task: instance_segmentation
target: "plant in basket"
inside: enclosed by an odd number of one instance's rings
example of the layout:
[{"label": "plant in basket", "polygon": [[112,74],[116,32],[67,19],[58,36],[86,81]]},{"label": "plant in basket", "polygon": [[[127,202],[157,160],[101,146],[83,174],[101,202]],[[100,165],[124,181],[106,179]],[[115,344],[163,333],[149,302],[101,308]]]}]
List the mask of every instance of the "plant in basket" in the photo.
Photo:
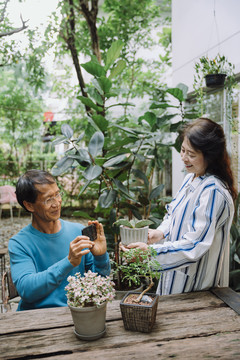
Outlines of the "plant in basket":
[{"label": "plant in basket", "polygon": [[110,277],[103,277],[89,270],[83,277],[80,273],[76,273],[75,276],[68,276],[68,284],[65,288],[67,295],[67,302],[71,312],[75,328],[75,333],[78,338],[85,340],[94,340],[103,336],[106,330],[105,324],[106,316],[106,310],[107,302],[113,300],[115,295],[114,283],[111,281]]},{"label": "plant in basket", "polygon": [[147,250],[135,249],[131,249],[125,252],[121,253],[125,260],[121,265],[118,265],[118,270],[122,272],[123,279],[126,279],[131,286],[131,283],[140,284],[141,280],[145,278],[146,284],[146,288],[141,292],[129,291],[121,301],[120,303],[120,307],[123,319],[125,329],[129,330],[145,332],[150,332],[155,322],[159,297],[159,295],[153,293],[149,293],[149,290],[154,286],[154,280],[159,280],[161,276],[161,268],[156,258],[157,253],[151,246]]}]

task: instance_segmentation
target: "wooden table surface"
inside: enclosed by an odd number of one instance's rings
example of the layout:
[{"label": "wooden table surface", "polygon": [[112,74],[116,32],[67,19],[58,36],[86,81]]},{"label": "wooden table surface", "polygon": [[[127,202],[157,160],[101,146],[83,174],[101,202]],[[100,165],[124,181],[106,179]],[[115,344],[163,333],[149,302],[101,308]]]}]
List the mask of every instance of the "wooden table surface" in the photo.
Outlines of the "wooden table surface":
[{"label": "wooden table surface", "polygon": [[[210,291],[199,292],[177,295],[164,296],[160,298],[156,322],[150,334],[128,331],[124,329],[120,311],[119,301],[114,301],[107,305],[107,330],[103,338],[93,341],[84,341],[77,339],[73,331],[73,325],[69,307],[34,310],[0,314],[0,359],[37,359],[41,358],[54,360],[59,359],[70,360],[77,359],[139,359],[188,359],[192,360],[207,359],[240,359],[240,316],[230,307],[218,297]],[[238,293],[235,299],[236,307],[240,304]]]}]

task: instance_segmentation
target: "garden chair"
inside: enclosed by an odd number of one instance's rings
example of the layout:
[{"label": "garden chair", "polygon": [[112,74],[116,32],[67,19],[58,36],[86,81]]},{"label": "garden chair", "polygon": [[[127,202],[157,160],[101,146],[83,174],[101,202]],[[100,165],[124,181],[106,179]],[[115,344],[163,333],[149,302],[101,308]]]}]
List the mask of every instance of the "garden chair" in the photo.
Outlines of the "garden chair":
[{"label": "garden chair", "polygon": [[10,270],[6,270],[8,271],[5,271],[2,277],[2,311],[0,312],[7,312],[11,310],[11,304],[10,300],[14,299],[17,297],[19,297],[19,295],[14,284],[13,283]]},{"label": "garden chair", "polygon": [[2,210],[6,209],[10,210],[11,221],[13,222],[13,208],[16,207],[19,209],[18,214],[19,217],[20,215],[21,208],[17,201],[14,187],[10,185],[3,185],[5,186],[0,186],[0,220],[2,216]]}]

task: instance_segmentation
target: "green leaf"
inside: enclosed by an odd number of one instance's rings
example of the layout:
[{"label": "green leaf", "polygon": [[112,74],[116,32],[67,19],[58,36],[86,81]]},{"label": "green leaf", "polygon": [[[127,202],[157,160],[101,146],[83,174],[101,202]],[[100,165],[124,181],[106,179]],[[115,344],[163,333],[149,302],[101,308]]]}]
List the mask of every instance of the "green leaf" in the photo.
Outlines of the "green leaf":
[{"label": "green leaf", "polygon": [[103,76],[102,76],[98,78],[98,82],[101,88],[105,94],[109,92],[112,86],[112,84],[111,80],[110,80],[107,78]]},{"label": "green leaf", "polygon": [[90,140],[88,147],[89,152],[94,159],[98,154],[99,154],[103,151],[102,150],[104,143],[104,136],[102,132],[95,132],[91,139]]},{"label": "green leaf", "polygon": [[61,136],[52,141],[52,145],[56,145],[62,143],[66,141],[66,136],[64,135]]},{"label": "green leaf", "polygon": [[160,108],[164,109],[169,108],[178,108],[178,106],[174,106],[170,104],[166,103],[152,103],[150,107],[150,109],[156,109]]},{"label": "green leaf", "polygon": [[86,149],[78,149],[78,157],[77,154],[75,158],[81,166],[85,167],[89,166],[92,162],[88,152]]},{"label": "green leaf", "polygon": [[136,177],[144,181],[145,186],[148,190],[149,186],[149,181],[146,175],[142,171],[137,169],[133,169],[132,171],[135,177]]},{"label": "green leaf", "polygon": [[184,101],[187,97],[188,90],[188,86],[182,83],[180,83],[175,87],[181,90],[183,95],[183,99]]},{"label": "green leaf", "polygon": [[97,79],[93,78],[92,81],[91,81],[96,90],[101,94],[99,95],[104,95],[103,91],[99,84]]},{"label": "green leaf", "polygon": [[172,132],[176,132],[182,127],[186,124],[186,122],[180,121],[179,122],[171,124],[170,127],[170,131]]},{"label": "green leaf", "polygon": [[73,212],[73,216],[78,217],[84,218],[86,219],[93,220],[95,219],[90,216],[89,217],[89,213],[82,211],[78,210]]},{"label": "green leaf", "polygon": [[157,198],[158,198],[164,187],[164,185],[162,184],[160,185],[159,185],[152,190],[149,197],[150,200]]},{"label": "green leaf", "polygon": [[181,102],[184,100],[183,91],[181,89],[177,88],[170,88],[165,91],[167,92],[173,96]]},{"label": "green leaf", "polygon": [[95,123],[102,132],[106,131],[108,127],[108,121],[101,115],[93,115],[92,118]]},{"label": "green leaf", "polygon": [[79,196],[81,195],[90,184],[91,182],[91,180],[89,181],[84,185],[80,191]]},{"label": "green leaf", "polygon": [[136,228],[140,228],[151,225],[152,224],[154,223],[150,220],[144,219],[142,220],[141,220],[137,222],[136,222],[135,226]]},{"label": "green leaf", "polygon": [[139,194],[138,200],[141,204],[141,205],[145,206],[149,204],[149,199],[145,196],[141,194],[140,196]]},{"label": "green leaf", "polygon": [[115,202],[117,195],[117,191],[113,189],[109,189],[111,190],[104,190],[104,191],[100,196],[98,202],[100,207],[104,208],[108,208]]},{"label": "green leaf", "polygon": [[111,71],[109,77],[108,77],[110,80],[116,77],[120,74],[122,73],[122,72],[126,67],[126,62],[123,60],[119,60],[116,65]]},{"label": "green leaf", "polygon": [[148,122],[151,127],[155,124],[157,119],[156,115],[152,112],[146,112],[143,116],[139,117],[138,121],[140,121],[144,119]]},{"label": "green leaf", "polygon": [[104,109],[103,108],[98,106],[90,99],[86,97],[82,96],[77,96],[77,100],[78,99],[85,105],[99,112],[100,112]]},{"label": "green leaf", "polygon": [[136,136],[138,139],[138,135],[133,129],[124,127],[114,124],[113,127],[116,127],[124,131],[125,132],[130,133],[132,135]]},{"label": "green leaf", "polygon": [[116,40],[118,41],[113,42],[107,52],[106,57],[106,63],[105,67],[107,71],[110,67],[115,61],[119,56],[123,47],[124,43],[120,40]]},{"label": "green leaf", "polygon": [[69,139],[73,136],[73,131],[71,127],[67,124],[63,124],[61,127],[61,131],[64,136]]},{"label": "green leaf", "polygon": [[72,165],[74,161],[74,159],[70,158],[67,156],[65,156],[56,163],[51,170],[52,175],[54,176],[58,176],[62,174],[68,170]]},{"label": "green leaf", "polygon": [[106,74],[106,72],[103,66],[102,66],[98,63],[96,63],[92,61],[88,62],[84,64],[81,64],[81,65],[86,71],[94,76],[98,77],[107,75]]},{"label": "green leaf", "polygon": [[113,157],[105,162],[103,166],[104,168],[111,167],[122,162],[123,161],[127,159],[127,158],[126,154],[122,154],[120,155],[119,155],[115,157]]},{"label": "green leaf", "polygon": [[112,224],[118,226],[122,225],[130,228],[133,228],[132,224],[126,219],[120,219],[118,220],[114,223]]},{"label": "green leaf", "polygon": [[121,192],[128,197],[132,199],[132,198],[127,189],[122,183],[121,181],[117,179],[113,179],[113,181],[114,183]]},{"label": "green leaf", "polygon": [[90,165],[83,173],[84,178],[90,181],[91,181],[101,175],[102,171],[102,168],[100,166],[96,165]]}]

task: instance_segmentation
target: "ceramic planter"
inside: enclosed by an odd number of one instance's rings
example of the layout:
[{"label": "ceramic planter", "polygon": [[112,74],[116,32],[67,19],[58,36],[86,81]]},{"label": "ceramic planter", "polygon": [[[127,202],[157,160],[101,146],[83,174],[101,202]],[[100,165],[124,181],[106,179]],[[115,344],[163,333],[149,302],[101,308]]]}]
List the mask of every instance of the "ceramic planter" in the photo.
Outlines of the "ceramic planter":
[{"label": "ceramic planter", "polygon": [[142,242],[147,243],[148,237],[148,231],[149,227],[148,226],[141,228],[129,228],[123,225],[120,225],[120,231],[121,243],[124,245],[128,245],[135,242]]},{"label": "ceramic planter", "polygon": [[209,87],[216,87],[223,86],[225,81],[226,74],[209,74],[205,76],[206,86]]},{"label": "ceramic planter", "polygon": [[126,330],[136,331],[149,333],[152,329],[156,319],[157,310],[159,298],[159,295],[155,294],[147,293],[146,295],[150,296],[154,298],[151,304],[146,305],[134,304],[129,304],[125,302],[127,298],[130,294],[140,294],[140,292],[128,292],[125,296],[120,303],[120,307],[123,320],[124,326]]},{"label": "ceramic planter", "polygon": [[71,313],[75,329],[74,333],[79,339],[84,340],[95,340],[103,336],[106,330],[105,321],[106,323],[106,308],[107,304],[106,302],[98,307],[96,306],[78,308],[80,307],[73,307],[68,303]]}]

